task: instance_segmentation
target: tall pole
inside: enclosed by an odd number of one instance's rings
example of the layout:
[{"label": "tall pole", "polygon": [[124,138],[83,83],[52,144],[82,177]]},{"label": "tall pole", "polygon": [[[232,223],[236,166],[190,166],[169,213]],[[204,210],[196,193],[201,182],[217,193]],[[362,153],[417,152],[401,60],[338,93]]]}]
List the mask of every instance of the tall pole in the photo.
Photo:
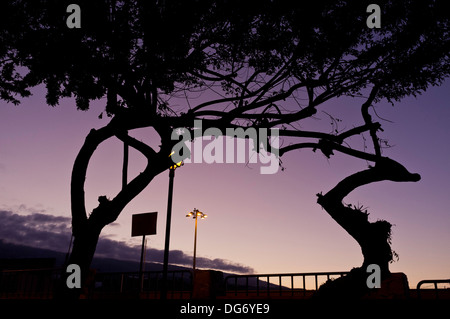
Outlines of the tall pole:
[{"label": "tall pole", "polygon": [[139,276],[140,292],[142,292],[143,282],[143,273],[145,258],[145,235],[143,235],[142,241],[141,254],[139,272]]},{"label": "tall pole", "polygon": [[195,272],[196,266],[196,253],[197,235],[197,225],[198,215],[196,211],[195,214],[195,228],[194,243],[194,247],[193,264],[193,269]]},{"label": "tall pole", "polygon": [[169,171],[169,191],[168,195],[167,216],[166,221],[165,244],[164,252],[163,269],[163,277],[162,284],[161,299],[167,299],[167,287],[168,267],[169,249],[170,237],[171,223],[172,207],[173,189],[173,185],[175,173],[175,169],[170,168]]},{"label": "tall pole", "polygon": [[194,207],[194,210],[190,212],[190,213],[185,216],[189,218],[192,217],[195,219],[195,223],[194,242],[194,247],[193,260],[193,264],[194,278],[195,276],[196,264],[196,260],[197,240],[197,233],[198,221],[198,217],[202,218],[200,219],[204,219],[208,216]]},{"label": "tall pole", "polygon": [[123,159],[122,178],[122,190],[126,187],[128,178],[128,168],[129,154],[129,150],[128,143],[126,142],[124,142],[124,154]]}]

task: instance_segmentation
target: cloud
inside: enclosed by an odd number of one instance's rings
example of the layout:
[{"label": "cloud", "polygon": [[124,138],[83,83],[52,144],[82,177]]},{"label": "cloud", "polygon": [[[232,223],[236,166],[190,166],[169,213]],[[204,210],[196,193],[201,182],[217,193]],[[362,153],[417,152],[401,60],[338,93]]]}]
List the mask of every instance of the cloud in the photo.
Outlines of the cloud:
[{"label": "cloud", "polygon": [[7,242],[46,249],[51,249],[57,251],[68,251],[70,240],[70,219],[66,217],[47,215],[40,213],[35,213],[28,215],[21,215],[15,214],[9,211],[0,211],[0,236]]},{"label": "cloud", "polygon": [[[40,211],[25,215],[19,215],[7,210],[0,210],[0,238],[9,243],[34,247],[62,252],[68,252],[71,236],[71,219],[67,217],[45,214]],[[135,261],[140,259],[140,245],[131,246],[125,242],[113,240],[106,237],[100,237],[98,243],[95,256],[109,258]],[[214,259],[202,257],[197,257],[197,264],[199,268],[206,268],[238,273],[253,273],[253,269],[244,265],[223,259],[218,258]],[[192,263],[192,256],[186,254],[180,250],[170,250],[169,263],[184,266],[190,266]],[[155,249],[147,249],[147,261],[163,263],[163,250]]]}]

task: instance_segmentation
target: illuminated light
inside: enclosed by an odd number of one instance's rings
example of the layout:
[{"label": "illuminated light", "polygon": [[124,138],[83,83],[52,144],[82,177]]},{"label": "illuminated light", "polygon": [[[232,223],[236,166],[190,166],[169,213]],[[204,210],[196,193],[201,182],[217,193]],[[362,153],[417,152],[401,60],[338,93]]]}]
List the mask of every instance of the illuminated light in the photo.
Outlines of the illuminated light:
[{"label": "illuminated light", "polygon": [[171,169],[175,169],[184,165],[184,164],[183,162],[180,162],[176,163],[176,164],[169,167]]},{"label": "illuminated light", "polygon": [[[176,164],[169,167],[169,169],[174,170],[179,167],[183,166],[184,164],[184,162],[182,161],[177,163]],[[172,151],[169,156],[170,157],[176,152]]]},{"label": "illuminated light", "polygon": [[194,210],[186,215],[186,217],[191,217],[192,215],[194,220],[195,218],[195,224],[194,241],[194,245],[193,264],[193,269],[195,272],[196,266],[196,256],[197,236],[197,222],[199,215],[201,219],[204,219],[208,216],[194,207]]},{"label": "illuminated light", "polygon": [[207,216],[208,215],[202,212],[197,209],[192,210],[194,211],[189,212],[186,216],[187,217],[193,217],[193,219],[197,219],[199,216],[201,219],[205,219]]}]

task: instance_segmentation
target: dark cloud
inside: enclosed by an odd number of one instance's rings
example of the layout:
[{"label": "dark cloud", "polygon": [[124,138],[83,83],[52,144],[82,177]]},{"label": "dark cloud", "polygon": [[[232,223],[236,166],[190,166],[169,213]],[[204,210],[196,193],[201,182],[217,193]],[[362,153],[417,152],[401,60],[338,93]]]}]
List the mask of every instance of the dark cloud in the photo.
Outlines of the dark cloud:
[{"label": "dark cloud", "polygon": [[[67,217],[50,215],[37,212],[25,215],[16,214],[10,211],[0,210],[0,239],[15,244],[53,250],[61,252],[67,252],[69,247],[71,236],[71,219]],[[100,237],[97,247],[95,256],[100,257],[137,261],[140,257],[140,245],[131,246],[124,242],[114,240],[104,237]],[[197,264],[199,268],[206,268],[238,273],[251,273],[255,271],[251,268],[243,265],[219,258],[213,259],[202,257],[197,257]],[[192,265],[192,256],[186,254],[180,250],[170,250],[169,263],[184,266],[188,266]],[[162,263],[164,251],[152,248],[147,250],[146,260],[149,262],[157,262]]]},{"label": "dark cloud", "polygon": [[11,243],[46,249],[51,249],[57,251],[67,251],[70,243],[70,218],[48,215],[40,213],[35,213],[28,215],[21,215],[15,214],[9,211],[0,211],[0,238]]}]

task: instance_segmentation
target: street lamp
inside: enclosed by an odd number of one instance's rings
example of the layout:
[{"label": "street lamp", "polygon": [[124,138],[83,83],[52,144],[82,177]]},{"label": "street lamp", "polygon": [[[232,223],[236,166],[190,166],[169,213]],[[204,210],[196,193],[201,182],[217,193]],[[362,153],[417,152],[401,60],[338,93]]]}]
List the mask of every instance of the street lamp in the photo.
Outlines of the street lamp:
[{"label": "street lamp", "polygon": [[[185,164],[181,161],[169,167],[169,191],[168,196],[167,215],[166,222],[165,245],[164,249],[163,272],[163,277],[162,281],[163,281],[162,287],[161,298],[166,300],[167,292],[167,283],[168,267],[169,247],[170,237],[171,221],[172,207],[173,189],[173,185],[175,173],[176,168],[180,167]],[[168,156],[170,157],[175,153],[173,152]]]},{"label": "street lamp", "polygon": [[196,252],[197,234],[197,221],[199,216],[202,220],[203,219],[207,218],[207,215],[202,212],[201,212],[195,208],[194,209],[194,210],[185,216],[188,217],[193,217],[191,218],[195,219],[195,226],[194,245],[193,266],[193,270],[195,271],[196,267]]}]

